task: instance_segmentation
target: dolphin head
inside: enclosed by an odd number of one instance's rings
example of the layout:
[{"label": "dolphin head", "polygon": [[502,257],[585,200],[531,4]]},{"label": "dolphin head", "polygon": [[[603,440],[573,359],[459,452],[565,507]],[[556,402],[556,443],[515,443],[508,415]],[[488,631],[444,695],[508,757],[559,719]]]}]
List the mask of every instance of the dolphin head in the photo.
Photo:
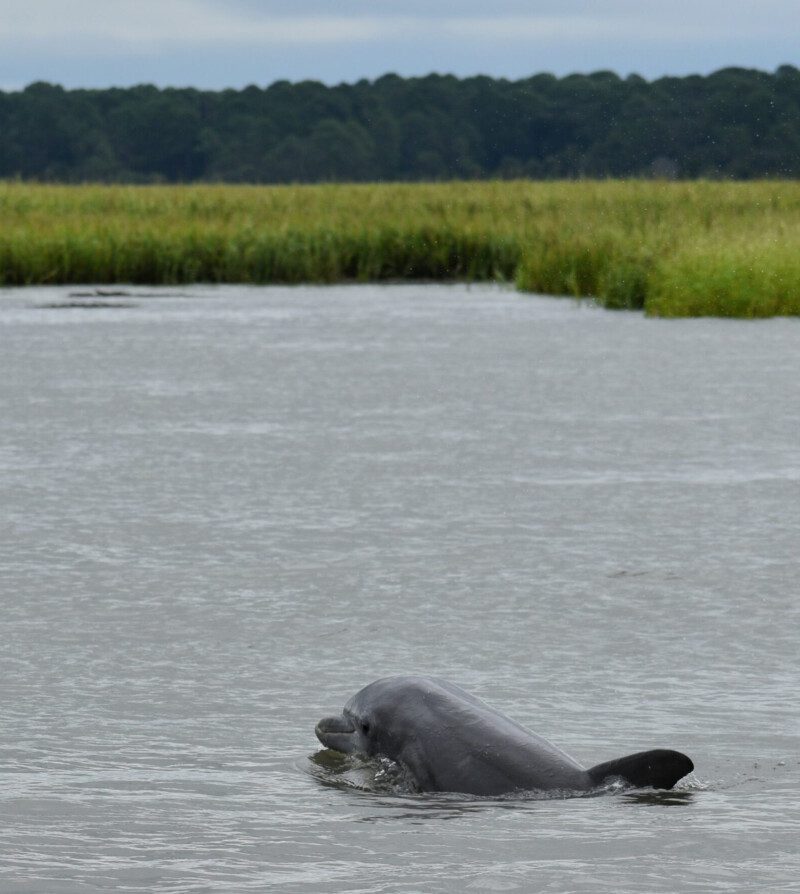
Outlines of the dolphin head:
[{"label": "dolphin head", "polygon": [[397,684],[393,679],[375,681],[357,693],[346,703],[340,715],[322,718],[317,724],[315,730],[318,739],[325,747],[348,754],[356,753],[368,756],[382,755],[396,759],[404,744],[409,711],[408,707],[395,691]]},{"label": "dolphin head", "polygon": [[[407,675],[376,680],[355,694],[344,706],[341,715],[323,718],[316,726],[316,736],[325,747],[348,754],[360,754],[366,757],[383,757],[401,764],[419,789],[457,791],[462,783],[453,773],[461,773],[475,751],[486,750],[486,723],[481,722],[482,713],[492,711],[481,702],[451,684],[433,677]],[[482,781],[478,790],[472,787],[468,790],[484,794],[485,785]]]}]

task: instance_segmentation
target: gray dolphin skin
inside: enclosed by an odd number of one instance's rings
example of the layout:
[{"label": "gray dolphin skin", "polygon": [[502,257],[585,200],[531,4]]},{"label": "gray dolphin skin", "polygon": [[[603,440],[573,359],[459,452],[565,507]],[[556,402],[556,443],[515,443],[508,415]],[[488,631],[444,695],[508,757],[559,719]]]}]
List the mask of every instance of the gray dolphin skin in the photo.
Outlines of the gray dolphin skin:
[{"label": "gray dolphin skin", "polygon": [[324,746],[337,751],[393,759],[407,770],[420,792],[453,792],[490,796],[526,791],[588,792],[616,779],[635,787],[672,788],[678,780],[693,770],[693,762],[682,753],[663,749],[641,752],[586,768],[545,739],[529,731],[469,693],[445,680],[427,676],[396,676],[377,680],[356,693],[346,704],[340,716],[324,718],[316,725],[316,735]]}]

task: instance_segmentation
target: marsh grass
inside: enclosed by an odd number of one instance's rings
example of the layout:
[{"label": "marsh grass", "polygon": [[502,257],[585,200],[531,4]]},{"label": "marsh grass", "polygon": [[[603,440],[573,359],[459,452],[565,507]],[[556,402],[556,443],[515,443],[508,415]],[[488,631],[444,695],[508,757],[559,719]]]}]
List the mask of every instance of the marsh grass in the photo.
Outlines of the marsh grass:
[{"label": "marsh grass", "polygon": [[515,182],[248,187],[211,185],[172,187],[70,186],[0,183],[0,284],[79,283],[173,284],[190,282],[317,283],[411,279],[508,281],[527,291],[592,298],[612,308],[643,308],[651,314],[759,316],[800,313],[800,184],[792,182],[722,183],[703,182],[589,181],[547,183]]},{"label": "marsh grass", "polygon": [[647,305],[650,314],[666,316],[702,316],[759,317],[800,314],[800,226],[792,232],[751,233],[748,237],[731,238],[729,244],[719,245],[716,240],[711,244],[705,239],[682,246],[668,257],[659,261],[652,274]]}]

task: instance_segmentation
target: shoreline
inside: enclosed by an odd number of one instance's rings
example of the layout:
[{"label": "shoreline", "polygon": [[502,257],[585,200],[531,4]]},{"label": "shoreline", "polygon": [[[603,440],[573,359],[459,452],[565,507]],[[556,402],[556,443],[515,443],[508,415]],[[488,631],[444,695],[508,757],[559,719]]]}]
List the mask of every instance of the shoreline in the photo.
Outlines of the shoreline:
[{"label": "shoreline", "polygon": [[181,285],[193,283],[322,284],[355,282],[462,281],[513,283],[522,291],[593,299],[606,308],[643,310],[649,315],[762,317],[800,314],[800,183],[793,181],[720,182],[588,181],[474,181],[433,184],[335,184],[319,186],[72,186],[0,182],[0,285]]}]

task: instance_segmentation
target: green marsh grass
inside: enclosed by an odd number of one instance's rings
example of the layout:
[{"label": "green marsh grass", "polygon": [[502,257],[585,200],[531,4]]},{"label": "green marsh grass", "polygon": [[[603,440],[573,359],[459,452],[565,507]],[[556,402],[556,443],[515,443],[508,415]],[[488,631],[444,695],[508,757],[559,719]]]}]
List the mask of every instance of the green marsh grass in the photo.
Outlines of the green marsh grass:
[{"label": "green marsh grass", "polygon": [[192,282],[272,283],[315,283],[385,281],[408,279],[504,281],[527,291],[592,298],[607,307],[640,309],[663,316],[721,315],[758,316],[800,313],[800,183],[772,181],[746,183],[621,181],[509,182],[288,186],[61,186],[0,182],[0,285],[43,284],[172,284]]}]

